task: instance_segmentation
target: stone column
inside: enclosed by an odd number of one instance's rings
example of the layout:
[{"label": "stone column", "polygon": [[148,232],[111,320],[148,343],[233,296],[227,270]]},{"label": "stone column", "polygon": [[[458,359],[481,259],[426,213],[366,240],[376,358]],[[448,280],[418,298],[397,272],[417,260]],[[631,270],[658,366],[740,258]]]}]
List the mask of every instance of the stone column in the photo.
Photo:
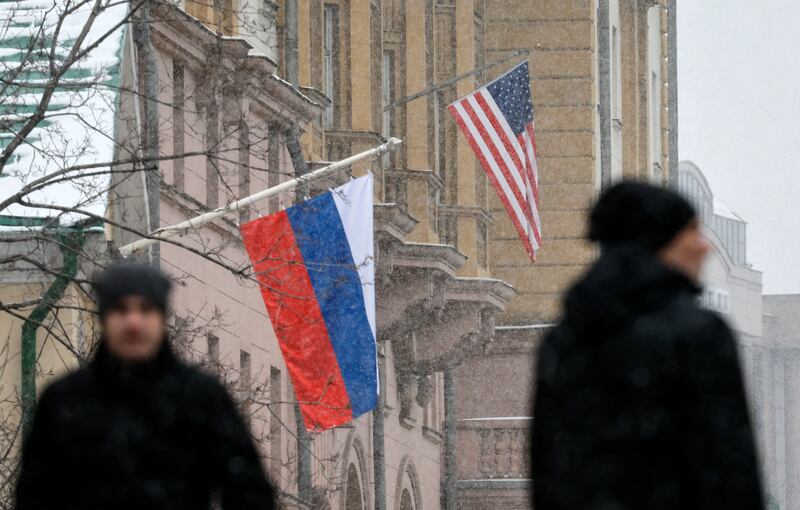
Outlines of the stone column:
[{"label": "stone column", "polygon": [[[161,179],[158,158],[160,153],[159,136],[159,89],[158,60],[150,31],[152,1],[144,2],[140,15],[140,22],[135,24],[133,36],[139,57],[139,67],[142,77],[143,134],[142,139],[142,155],[145,161],[143,166],[144,194],[148,225],[147,230],[151,232],[157,230],[160,226],[160,201]],[[158,266],[160,259],[160,244],[155,244],[148,247],[150,264]]]},{"label": "stone column", "polygon": [[[475,67],[475,59],[474,0],[459,0],[456,4],[455,10],[456,16],[456,75],[473,71]],[[475,155],[465,138],[459,133],[457,145],[457,200],[459,205],[472,206],[476,205],[475,190]],[[456,87],[457,97],[462,97],[472,92],[477,88],[476,77],[472,77],[457,82]],[[474,242],[468,241],[462,250],[470,256],[467,265],[474,259]],[[474,241],[474,231],[471,235],[464,231],[460,220],[459,223],[459,240],[467,241],[469,237]],[[450,119],[441,119],[442,122],[450,122]]]},{"label": "stone column", "polygon": [[370,0],[350,0],[350,44],[352,84],[350,89],[352,109],[352,130],[358,130],[369,131],[373,129],[372,120],[372,98],[371,52],[370,29],[371,13]]},{"label": "stone column", "polygon": [[[375,510],[386,510],[385,451],[384,422],[385,391],[381,391],[378,397],[378,403],[372,414],[373,418],[372,423],[373,457],[374,493],[374,506]],[[382,381],[386,376],[385,357],[379,355],[379,377]]]},{"label": "stone column", "polygon": [[[487,268],[481,265],[482,261],[478,254],[478,236],[487,234],[479,232],[478,222],[485,221],[479,210],[486,205],[478,203],[476,195],[477,176],[476,171],[476,158],[465,137],[458,133],[456,140],[456,163],[457,209],[450,213],[455,215],[457,223],[458,248],[469,257],[465,265],[459,270],[459,274],[465,276],[488,276]],[[474,0],[459,0],[455,5],[456,25],[456,75],[473,71],[476,65],[476,45]],[[457,82],[456,87],[456,97],[462,97],[472,92],[480,85],[475,76]],[[452,119],[444,118],[440,122],[452,122]]]},{"label": "stone column", "polygon": [[[432,170],[432,148],[433,128],[428,114],[434,100],[431,95],[426,95],[406,103],[406,137],[404,141],[407,166],[405,179],[408,212],[422,223],[409,235],[409,240],[421,242],[438,242],[438,237],[435,227],[435,220],[430,213],[432,208],[431,199],[432,192],[430,188],[435,180]],[[430,0],[407,0],[405,12],[405,29],[406,33],[405,58],[405,82],[406,93],[410,95],[425,89],[433,83],[432,66],[432,41],[433,24]]]},{"label": "stone column", "polygon": [[444,420],[442,449],[444,453],[444,464],[441,495],[442,501],[441,510],[456,510],[457,493],[456,437],[457,431],[455,383],[455,368],[449,365],[444,372]]}]

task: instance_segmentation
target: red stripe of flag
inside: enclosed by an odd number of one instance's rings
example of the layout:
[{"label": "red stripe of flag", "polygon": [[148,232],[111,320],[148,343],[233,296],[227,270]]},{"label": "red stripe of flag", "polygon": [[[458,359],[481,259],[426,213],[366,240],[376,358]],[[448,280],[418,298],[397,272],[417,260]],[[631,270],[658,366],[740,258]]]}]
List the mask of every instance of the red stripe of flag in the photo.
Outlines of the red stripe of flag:
[{"label": "red stripe of flag", "polygon": [[[524,166],[522,162],[519,158],[519,155],[513,146],[511,141],[508,137],[506,131],[500,123],[492,108],[487,102],[482,93],[478,92],[473,95],[490,122],[512,160],[516,165],[521,176],[524,175]],[[520,149],[525,146],[520,145]]]},{"label": "red stripe of flag", "polygon": [[[535,174],[534,166],[536,163],[535,159],[531,159],[528,155],[526,136],[526,134],[524,133],[519,136],[518,140],[524,149],[526,154],[526,169],[525,180],[529,183],[533,197],[533,204],[535,207],[534,215],[538,218],[540,209],[539,204],[539,193],[536,175]],[[534,235],[538,244],[541,245],[542,241],[538,223],[533,223],[534,231]]]},{"label": "red stripe of flag", "polygon": [[261,287],[261,292],[298,399],[305,423],[309,429],[324,429],[343,424],[352,420],[349,398],[338,362],[327,332],[327,328],[292,228],[286,213],[282,211],[247,223],[240,227],[244,243],[253,263],[253,269]]},{"label": "red stripe of flag", "polygon": [[530,175],[531,181],[537,200],[537,210],[538,208],[538,169],[533,168],[538,165],[536,160],[537,156],[537,152],[535,135],[534,130],[534,125],[531,123],[526,126],[526,132],[530,141],[533,152],[533,158],[534,159],[530,160],[531,166]]},{"label": "red stripe of flag", "polygon": [[522,241],[527,253],[532,260],[535,260],[534,250],[527,233],[522,227],[513,208],[501,187],[479,145],[474,138],[461,115],[454,105],[450,105],[448,109],[476,155],[492,185],[495,189]]},{"label": "red stripe of flag", "polygon": [[[461,103],[472,123],[477,129],[501,172],[504,176],[522,212],[529,224],[533,223],[532,211],[530,209],[524,196],[525,190],[518,187],[517,182],[513,177],[510,170],[503,159],[497,147],[469,102],[465,99]],[[480,145],[477,149],[480,150]]]}]

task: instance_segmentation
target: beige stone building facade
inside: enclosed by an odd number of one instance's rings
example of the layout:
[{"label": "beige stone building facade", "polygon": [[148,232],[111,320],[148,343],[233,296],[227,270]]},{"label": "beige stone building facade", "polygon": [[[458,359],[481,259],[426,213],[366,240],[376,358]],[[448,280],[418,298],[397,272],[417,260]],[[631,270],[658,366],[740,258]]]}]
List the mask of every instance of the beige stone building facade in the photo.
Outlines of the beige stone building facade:
[{"label": "beige stone building facade", "polygon": [[[531,423],[532,368],[537,340],[558,316],[561,294],[595,257],[593,249],[582,239],[586,210],[601,188],[622,177],[643,179],[666,185],[673,183],[677,161],[674,2],[619,0],[598,1],[436,0],[340,0],[301,3],[297,16],[297,53],[291,53],[291,45],[279,46],[279,68],[290,75],[296,71],[300,85],[318,88],[330,101],[320,129],[308,130],[303,143],[308,159],[333,160],[375,143],[380,137],[397,136],[406,142],[399,153],[372,168],[381,184],[376,198],[420,222],[406,235],[409,241],[450,245],[467,257],[456,273],[467,278],[491,278],[512,284],[518,293],[497,317],[492,340],[441,370],[445,405],[443,435],[441,502],[445,508],[524,508],[528,488],[526,436]],[[506,215],[468,146],[445,109],[450,102],[484,84],[527,57],[530,62],[538,148],[545,243],[535,264],[530,263]],[[278,27],[286,41],[294,40],[292,2],[280,2]],[[382,339],[391,350],[403,343],[391,336]],[[456,445],[455,459],[449,458],[448,439]],[[403,307],[388,289],[383,298]],[[417,349],[417,362],[426,361]]]},{"label": "beige stone building facade", "polygon": [[[175,316],[183,352],[219,372],[237,393],[265,457],[266,466],[289,507],[350,509],[527,508],[530,485],[527,448],[535,350],[540,337],[558,316],[561,293],[596,256],[582,236],[587,207],[603,186],[624,176],[668,183],[677,158],[674,62],[673,0],[230,0],[215,2],[186,0],[177,7],[158,9],[151,31],[157,57],[158,122],[161,178],[155,188],[139,177],[119,183],[109,217],[143,232],[166,226],[321,165],[370,148],[392,135],[404,141],[400,151],[352,169],[355,176],[370,170],[375,176],[375,216],[377,323],[382,388],[379,410],[336,430],[310,437],[298,429],[290,383],[256,285],[241,276],[248,260],[238,239],[237,223],[291,204],[297,198],[291,193],[226,218],[147,254],[176,279]],[[538,150],[544,244],[532,265],[475,157],[445,107],[527,58],[530,62]],[[122,95],[117,133],[134,152],[140,144],[143,102],[138,95]],[[144,86],[132,38],[126,42],[123,84],[130,91]],[[111,229],[109,237],[118,247],[136,237],[131,231]],[[324,189],[338,180],[332,179],[313,188]]]}]

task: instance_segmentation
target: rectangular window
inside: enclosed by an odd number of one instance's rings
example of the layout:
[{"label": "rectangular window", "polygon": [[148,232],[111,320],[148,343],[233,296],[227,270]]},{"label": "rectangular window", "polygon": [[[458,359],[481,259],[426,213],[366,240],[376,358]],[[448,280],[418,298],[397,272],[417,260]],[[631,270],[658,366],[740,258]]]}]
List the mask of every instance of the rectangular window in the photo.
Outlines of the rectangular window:
[{"label": "rectangular window", "polygon": [[[378,76],[381,71],[383,63],[383,55],[381,49],[383,35],[381,18],[382,14],[382,10],[379,2],[372,1],[370,4],[370,38],[369,42],[370,48],[377,49],[377,51],[370,51],[370,72],[372,76]],[[381,129],[382,119],[382,103],[381,82],[378,80],[371,80],[370,87],[370,92],[372,119],[372,129],[376,131]]]},{"label": "rectangular window", "polygon": [[239,392],[243,415],[248,422],[250,421],[250,405],[252,396],[251,369],[251,358],[249,353],[241,349],[240,356]]},{"label": "rectangular window", "polygon": [[210,105],[206,110],[206,131],[205,142],[206,162],[206,204],[210,210],[218,207],[219,203],[219,178],[220,171],[217,158],[219,139],[219,119],[216,105]]},{"label": "rectangular window", "polygon": [[612,29],[611,46],[612,46],[611,55],[611,111],[613,119],[621,120],[622,115],[621,108],[621,100],[622,96],[621,91],[622,86],[621,79],[621,65],[620,42],[620,36],[618,28],[615,25]]},{"label": "rectangular window", "polygon": [[440,431],[439,414],[440,404],[439,400],[442,396],[438,390],[441,383],[442,384],[441,376],[438,373],[433,375],[433,391],[431,401],[431,409],[433,428],[438,431]]},{"label": "rectangular window", "polygon": [[661,121],[662,121],[661,88],[662,53],[661,48],[661,19],[662,9],[661,5],[653,5],[648,8],[647,15],[647,60],[648,72],[649,128],[648,132],[651,173],[652,180],[660,184],[664,182],[664,171],[663,167]]},{"label": "rectangular window", "polygon": [[269,406],[270,417],[269,426],[270,457],[269,462],[270,477],[273,483],[280,486],[282,460],[281,456],[282,420],[282,405],[281,371],[274,367],[270,367],[270,378],[269,395],[270,399]]},{"label": "rectangular window", "polygon": [[[395,55],[393,51],[383,51],[382,74],[382,106],[385,107],[395,101]],[[394,121],[394,109],[385,110],[385,108],[382,113],[382,136],[387,139],[393,135],[395,130]],[[394,159],[393,160],[394,152],[385,154],[383,162],[384,169],[393,165]]]},{"label": "rectangular window", "polygon": [[[273,187],[280,183],[280,154],[282,142],[282,134],[277,124],[273,124],[269,126],[268,139],[268,152],[267,156],[268,162],[268,186]],[[269,213],[277,212],[280,206],[280,200],[277,195],[269,198]]]},{"label": "rectangular window", "polygon": [[444,91],[441,90],[434,93],[434,120],[436,160],[435,163],[437,174],[441,179],[446,181],[446,162],[447,158],[446,143],[446,124],[444,115],[448,114],[445,110],[448,103]]},{"label": "rectangular window", "polygon": [[214,371],[219,371],[221,367],[220,364],[220,349],[219,338],[212,334],[208,334],[207,339],[207,359],[210,366]]},{"label": "rectangular window", "polygon": [[173,119],[173,154],[175,158],[173,162],[173,185],[180,191],[184,191],[185,187],[184,160],[183,155],[185,151],[184,97],[185,83],[184,75],[185,71],[183,62],[173,61],[173,103],[172,107]]},{"label": "rectangular window", "polygon": [[439,431],[438,413],[439,407],[438,401],[439,397],[438,387],[440,383],[438,374],[433,374],[428,379],[429,383],[428,392],[429,390],[428,400],[423,410],[423,422],[424,426],[435,431]]},{"label": "rectangular window", "polygon": [[337,76],[336,76],[338,56],[338,5],[325,5],[324,14],[323,42],[324,72],[323,92],[331,101],[324,114],[324,123],[325,127],[334,127],[336,123],[334,114],[335,104],[338,99],[336,92]]},{"label": "rectangular window", "polygon": [[[246,122],[242,121],[239,128],[239,147],[238,156],[239,178],[239,188],[238,190],[239,198],[248,197],[251,193],[251,180],[250,157],[250,137],[249,128]],[[250,220],[250,205],[239,210],[239,224],[245,223]]]},{"label": "rectangular window", "polygon": [[476,239],[477,247],[478,262],[483,268],[488,268],[488,230],[486,224],[483,220],[476,220],[477,224],[476,226],[477,240]]},{"label": "rectangular window", "polygon": [[619,30],[617,26],[612,26],[611,35],[611,56],[610,68],[611,88],[610,92],[611,128],[611,178],[613,182],[619,181],[623,177],[622,160],[623,129],[622,116],[622,97],[621,54],[621,43]]},{"label": "rectangular window", "polygon": [[[390,104],[394,101],[394,51],[383,51],[382,80],[382,101],[384,107]],[[390,136],[393,128],[393,110],[384,110],[382,128],[382,135],[386,137]]]},{"label": "rectangular window", "polygon": [[651,158],[654,165],[660,165],[662,160],[661,155],[661,104],[660,85],[658,76],[656,72],[652,72],[651,75],[651,126],[650,130],[651,134]]}]

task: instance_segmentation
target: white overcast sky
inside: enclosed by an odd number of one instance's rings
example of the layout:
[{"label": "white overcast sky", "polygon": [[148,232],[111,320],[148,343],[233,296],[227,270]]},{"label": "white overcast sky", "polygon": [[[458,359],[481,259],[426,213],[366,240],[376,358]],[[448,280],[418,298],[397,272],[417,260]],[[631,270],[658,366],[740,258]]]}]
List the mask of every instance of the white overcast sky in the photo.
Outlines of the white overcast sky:
[{"label": "white overcast sky", "polygon": [[765,293],[791,293],[800,292],[800,145],[800,57],[796,51],[800,34],[800,0],[678,0],[679,146],[680,158],[694,161],[707,176],[714,194],[748,222],[748,257],[753,266],[764,273]]}]

